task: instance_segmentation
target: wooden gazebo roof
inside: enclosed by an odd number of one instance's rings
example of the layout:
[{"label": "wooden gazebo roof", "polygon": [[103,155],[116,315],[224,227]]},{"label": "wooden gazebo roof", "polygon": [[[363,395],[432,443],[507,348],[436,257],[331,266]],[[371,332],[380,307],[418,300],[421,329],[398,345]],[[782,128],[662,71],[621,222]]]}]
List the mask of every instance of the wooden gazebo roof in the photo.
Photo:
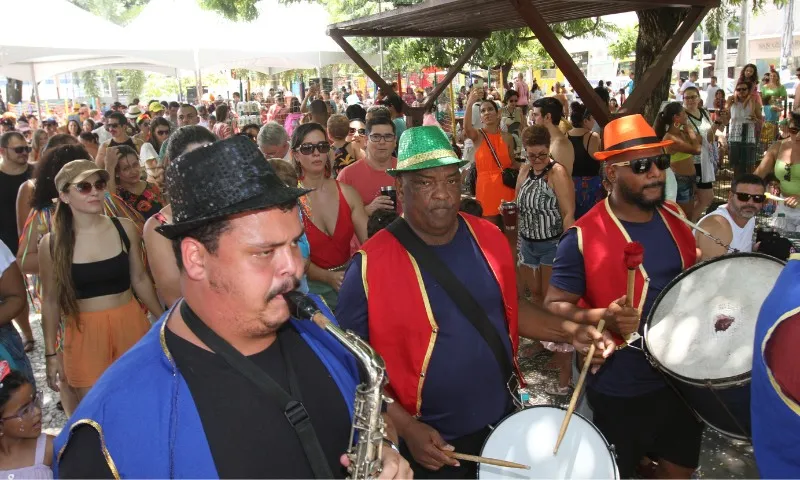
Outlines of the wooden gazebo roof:
[{"label": "wooden gazebo roof", "polygon": [[644,75],[637,81],[636,88],[624,106],[630,114],[636,112],[644,102],[646,92],[650,92],[670,66],[674,58],[711,8],[719,6],[721,0],[426,0],[418,4],[403,6],[377,14],[329,25],[328,33],[359,66],[382,88],[388,91],[388,85],[351,46],[344,38],[349,36],[372,37],[451,37],[475,39],[451,70],[451,74],[433,91],[429,103],[436,98],[492,31],[529,27],[599,121],[604,125],[609,119],[608,107],[602,103],[548,24],[647,9],[667,7],[688,9],[687,15],[659,56]]}]

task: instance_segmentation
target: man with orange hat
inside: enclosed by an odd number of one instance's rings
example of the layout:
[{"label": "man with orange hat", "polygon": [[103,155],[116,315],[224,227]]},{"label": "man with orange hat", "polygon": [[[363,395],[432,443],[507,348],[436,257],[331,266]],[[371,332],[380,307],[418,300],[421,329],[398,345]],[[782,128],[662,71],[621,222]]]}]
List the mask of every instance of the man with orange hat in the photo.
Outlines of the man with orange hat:
[{"label": "man with orange hat", "polygon": [[[607,150],[595,154],[596,160],[605,161],[605,173],[611,185],[611,195],[591,209],[564,234],[559,244],[545,304],[553,311],[579,323],[596,324],[603,318],[607,328],[632,342],[619,345],[617,350],[597,372],[587,378],[587,398],[594,412],[594,422],[610,443],[615,445],[621,478],[633,476],[640,460],[646,455],[658,461],[657,478],[688,478],[698,465],[702,428],[688,408],[666,384],[661,374],[649,364],[635,338],[642,330],[641,318],[645,318],[658,295],[678,274],[695,263],[698,255],[692,231],[677,217],[684,215],[677,205],[665,200],[666,170],[671,162],[663,148],[673,142],[659,140],[653,129],[641,115],[631,115],[611,121],[603,130]],[[624,260],[624,249],[631,240],[644,245],[644,261],[636,272],[634,294],[631,303],[626,297],[627,270]]]}]

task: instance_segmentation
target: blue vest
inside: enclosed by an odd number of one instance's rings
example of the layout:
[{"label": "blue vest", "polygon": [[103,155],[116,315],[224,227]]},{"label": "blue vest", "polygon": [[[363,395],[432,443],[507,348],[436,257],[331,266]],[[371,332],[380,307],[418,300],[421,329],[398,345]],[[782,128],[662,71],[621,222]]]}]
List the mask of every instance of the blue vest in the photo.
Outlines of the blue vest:
[{"label": "blue vest", "polygon": [[[99,434],[105,458],[115,478],[219,478],[198,412],[187,384],[177,367],[165,341],[165,328],[170,309],[138,343],[107,369],[79,406],[55,441],[53,468],[54,476],[58,479],[58,464],[73,428],[85,424],[92,426]],[[352,418],[353,405],[358,378],[358,370],[354,357],[338,341],[311,321],[302,321],[293,318],[289,320],[327,368],[341,392]],[[312,296],[327,317],[335,322],[334,316],[318,297]],[[343,453],[348,445],[342,445]]]},{"label": "blue vest", "polygon": [[800,478],[800,406],[784,395],[780,389],[766,363],[764,354],[766,346],[775,328],[780,322],[793,315],[800,313],[800,256],[794,255],[779,277],[773,289],[763,304],[756,324],[751,387],[751,411],[753,446],[758,469],[762,478]]}]

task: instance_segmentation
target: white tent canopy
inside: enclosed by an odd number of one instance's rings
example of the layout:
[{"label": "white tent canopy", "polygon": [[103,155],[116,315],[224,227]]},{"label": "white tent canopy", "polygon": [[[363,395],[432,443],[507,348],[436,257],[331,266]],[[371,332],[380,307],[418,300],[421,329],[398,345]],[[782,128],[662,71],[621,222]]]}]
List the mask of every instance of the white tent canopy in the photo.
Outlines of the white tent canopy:
[{"label": "white tent canopy", "polygon": [[181,68],[193,68],[186,65],[190,60],[196,62],[193,69],[246,68],[268,73],[295,68],[314,68],[336,63],[352,63],[352,61],[325,32],[329,21],[328,15],[323,5],[304,3],[282,5],[276,0],[262,0],[257,5],[259,14],[257,19],[248,23],[230,21],[213,12],[203,10],[195,0],[151,0],[139,15],[124,29],[132,34],[150,29],[152,25],[159,25],[167,18],[180,19],[182,25],[190,25],[196,34],[186,35],[178,28],[171,29],[162,35],[145,37],[143,47],[153,49],[166,45],[186,52],[183,56],[172,60],[172,64]]}]

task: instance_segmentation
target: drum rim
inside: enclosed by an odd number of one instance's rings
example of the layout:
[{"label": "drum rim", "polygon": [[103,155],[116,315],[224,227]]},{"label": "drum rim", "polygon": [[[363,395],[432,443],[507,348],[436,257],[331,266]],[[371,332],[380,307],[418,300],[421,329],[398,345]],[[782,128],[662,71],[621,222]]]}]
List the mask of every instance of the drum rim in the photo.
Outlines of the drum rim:
[{"label": "drum rim", "polygon": [[[533,405],[511,412],[505,416],[490,429],[491,431],[482,444],[480,451],[482,455],[491,435],[495,432],[500,425],[513,416],[527,410],[545,407],[564,411],[566,414],[567,408],[559,405],[544,404],[542,405]],[[614,470],[614,479],[617,480],[621,479],[616,457],[616,452],[613,445],[609,443],[607,439],[595,424],[577,411],[574,411],[572,415],[579,417],[587,423],[598,433],[605,444],[611,457]],[[477,472],[480,479],[480,472],[483,465],[479,462]]]},{"label": "drum rim", "polygon": [[[736,257],[753,257],[767,259],[785,266],[787,262],[759,252],[735,252],[697,263],[686,269],[679,274],[663,288],[654,301],[651,307],[644,325],[643,334],[643,342],[644,352],[650,362],[656,367],[676,379],[695,386],[708,387],[706,383],[701,382],[697,379],[686,377],[675,372],[665,366],[654,356],[650,350],[648,339],[648,333],[653,317],[654,312],[665,296],[678,282],[695,271],[707,265]],[[750,380],[752,370],[748,373],[717,379],[703,379],[712,386],[719,388],[729,388],[742,386]]]}]

